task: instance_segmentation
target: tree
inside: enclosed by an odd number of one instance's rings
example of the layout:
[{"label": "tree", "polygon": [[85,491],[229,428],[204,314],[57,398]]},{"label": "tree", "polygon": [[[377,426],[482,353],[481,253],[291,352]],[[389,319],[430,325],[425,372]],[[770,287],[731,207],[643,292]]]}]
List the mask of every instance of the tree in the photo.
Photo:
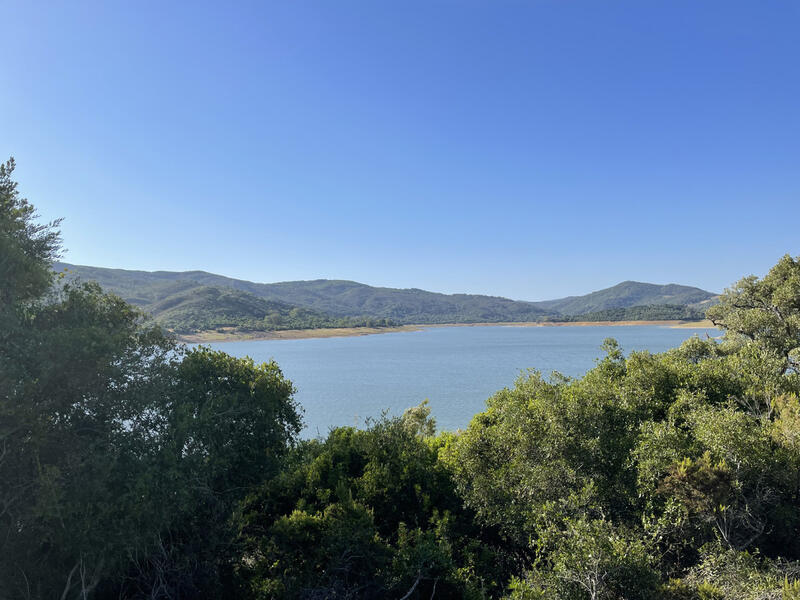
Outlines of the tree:
[{"label": "tree", "polygon": [[754,276],[745,277],[721,295],[719,304],[709,309],[706,316],[716,325],[722,327],[732,334],[741,335],[781,358],[783,372],[800,370],[800,257],[794,258],[787,254],[781,258],[762,280]]},{"label": "tree", "polygon": [[510,600],[597,600],[622,598],[645,600],[658,598],[659,577],[654,567],[655,561],[642,540],[615,526],[604,518],[583,515],[576,518],[566,518],[550,524],[540,533],[537,543],[539,555],[534,567],[525,577],[515,580],[511,587]]},{"label": "tree", "polygon": [[451,472],[437,455],[448,439],[433,437],[434,427],[426,404],[407,411],[402,417],[373,421],[364,431],[346,427],[333,429],[325,440],[314,440],[301,444],[287,463],[287,468],[244,502],[241,526],[245,557],[240,568],[254,598],[439,598],[470,598],[479,588],[496,589],[498,559],[473,523],[471,512],[464,510],[454,488]]},{"label": "tree", "polygon": [[154,438],[143,422],[154,400],[165,396],[171,385],[169,374],[173,345],[156,331],[138,329],[139,314],[116,297],[103,295],[96,286],[66,287],[56,299],[36,309],[30,321],[20,331],[21,341],[13,363],[18,376],[0,403],[7,458],[0,467],[5,503],[0,581],[20,592],[29,588],[33,597],[62,596],[69,599],[102,587],[109,575],[123,568],[128,552],[137,553],[153,540],[160,514],[152,486],[144,496],[140,487],[148,476],[148,450]]},{"label": "tree", "polygon": [[0,597],[12,599],[115,597],[219,597],[236,593],[234,565],[238,559],[232,516],[241,499],[277,473],[301,426],[291,386],[274,363],[262,365],[203,349],[187,351],[157,328],[143,326],[144,315],[114,295],[106,294],[95,284],[73,283],[55,286],[50,261],[58,254],[58,234],[52,225],[36,225],[34,208],[19,197],[10,176],[13,161],[0,167],[0,268],[4,277],[0,305],[4,327],[0,331]]},{"label": "tree", "polygon": [[11,178],[15,168],[15,160],[11,158],[0,166],[0,280],[3,284],[0,288],[0,308],[7,310],[13,306],[20,306],[29,301],[36,299],[48,290],[53,276],[50,264],[59,254],[60,238],[57,229],[58,221],[42,224],[36,222],[36,211],[30,203],[19,195],[17,183]]}]

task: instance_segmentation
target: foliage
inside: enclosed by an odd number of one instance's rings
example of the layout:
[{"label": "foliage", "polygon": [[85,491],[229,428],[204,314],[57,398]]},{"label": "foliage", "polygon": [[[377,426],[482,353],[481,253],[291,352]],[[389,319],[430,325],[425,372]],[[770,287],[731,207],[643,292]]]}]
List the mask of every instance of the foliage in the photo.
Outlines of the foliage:
[{"label": "foliage", "polygon": [[58,236],[52,227],[35,225],[33,209],[16,195],[16,186],[8,180],[13,163],[4,165],[0,230],[4,279],[0,307],[4,324],[0,355],[0,598],[178,597],[212,597],[237,588],[232,568],[237,557],[231,516],[243,497],[277,472],[301,425],[290,386],[275,364],[261,365],[202,349],[189,351],[176,345],[156,328],[143,327],[141,313],[118,297],[103,293],[97,284],[65,284],[50,294],[52,275],[48,265],[58,250]]},{"label": "foliage", "polygon": [[[542,599],[795,600],[800,590],[800,380],[797,370],[797,261],[785,256],[763,281],[750,277],[728,292],[709,314],[729,331],[723,341],[695,338],[661,355],[635,351],[626,356],[615,341],[607,340],[596,366],[580,379],[529,372],[491,398],[465,431],[437,434],[427,404],[355,428],[334,428],[326,438],[296,442],[301,423],[293,387],[274,363],[261,364],[205,349],[179,347],[136,308],[92,283],[55,282],[47,264],[58,254],[58,234],[52,226],[36,224],[33,208],[18,196],[9,161],[0,170],[0,262],[3,278],[0,310],[0,597],[9,599],[168,598],[489,598]],[[214,287],[213,275],[195,273],[173,280],[164,275],[154,294],[178,295],[160,314],[196,320],[205,312],[216,323],[241,313],[286,309],[290,318],[317,318],[317,314],[274,305],[250,291]]]},{"label": "foliage", "polygon": [[447,437],[433,438],[433,425],[426,405],[407,411],[403,418],[383,418],[363,430],[340,428],[332,430],[326,440],[313,440],[298,447],[287,470],[246,501],[243,509],[242,534],[247,549],[242,574],[251,584],[251,595],[256,598],[334,598],[430,597],[434,592],[440,597],[462,598],[476,595],[478,589],[496,587],[496,553],[473,524],[470,512],[463,509],[455,491],[451,474],[437,456]]},{"label": "foliage", "polygon": [[[679,348],[660,355],[633,353],[625,359],[613,341],[606,344],[607,356],[580,380],[554,374],[549,381],[533,372],[489,400],[487,411],[475,417],[468,428],[451,443],[445,458],[454,470],[457,488],[482,524],[498,527],[507,543],[516,553],[534,552],[533,569],[511,584],[512,598],[620,597],[606,583],[614,561],[600,562],[600,548],[589,524],[611,528],[640,550],[620,553],[656,559],[642,562],[636,594],[678,594],[686,586],[690,597],[714,597],[714,585],[735,599],[712,575],[694,584],[682,579],[668,585],[668,577],[683,577],[703,561],[701,547],[713,543],[730,553],[764,551],[768,561],[800,559],[798,509],[798,405],[794,395],[798,381],[790,375],[778,375],[771,355],[758,351],[760,340],[719,342],[694,338]],[[561,516],[555,531],[571,533],[554,539],[547,517],[555,506]],[[658,591],[649,573],[661,573],[663,590]],[[594,570],[584,554],[586,547],[595,552]]]},{"label": "foliage", "polygon": [[650,554],[644,541],[617,527],[604,518],[591,518],[582,516],[577,518],[567,518],[557,525],[552,523],[541,532],[537,544],[539,557],[533,569],[522,579],[516,579],[511,585],[509,598],[519,600],[530,598],[560,600],[600,600],[604,598],[654,599],[659,597],[659,575],[654,568],[655,561]]},{"label": "foliage", "polygon": [[0,165],[0,283],[0,305],[6,309],[34,300],[46,291],[52,279],[52,273],[47,265],[58,256],[59,242],[59,235],[55,228],[58,223],[42,224],[37,223],[35,209],[28,201],[19,195],[17,183],[11,178],[16,164],[12,158]]},{"label": "foliage", "polygon": [[745,277],[722,295],[718,305],[708,311],[709,318],[733,335],[741,335],[780,357],[785,361],[783,370],[800,371],[800,257],[794,258],[787,254],[760,280],[754,276]]}]

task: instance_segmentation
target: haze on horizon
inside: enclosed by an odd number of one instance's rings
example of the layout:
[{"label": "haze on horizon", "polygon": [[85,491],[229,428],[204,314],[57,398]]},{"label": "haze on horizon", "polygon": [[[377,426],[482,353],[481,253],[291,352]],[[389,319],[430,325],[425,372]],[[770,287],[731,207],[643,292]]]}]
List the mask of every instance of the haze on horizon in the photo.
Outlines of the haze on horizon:
[{"label": "haze on horizon", "polygon": [[488,294],[532,301],[579,295],[627,280],[690,285],[717,292],[748,273],[763,275],[784,253],[800,254],[796,207],[800,190],[800,82],[795,63],[800,53],[800,5],[794,2],[590,2],[439,2],[371,3],[240,3],[234,8],[204,1],[182,6],[156,3],[86,2],[79,5],[13,1],[5,7],[0,102],[0,158],[15,155],[21,189],[47,221],[61,216],[67,263],[141,270],[203,270],[258,282],[325,278],[353,280],[377,286]]}]

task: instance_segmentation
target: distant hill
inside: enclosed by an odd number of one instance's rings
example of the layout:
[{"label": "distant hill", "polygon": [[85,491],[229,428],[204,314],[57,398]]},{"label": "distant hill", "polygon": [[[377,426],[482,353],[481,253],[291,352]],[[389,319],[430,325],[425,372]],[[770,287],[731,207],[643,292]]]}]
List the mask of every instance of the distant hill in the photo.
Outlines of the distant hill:
[{"label": "distant hill", "polygon": [[103,288],[145,308],[169,295],[181,293],[185,299],[189,290],[210,287],[238,290],[261,299],[312,310],[325,315],[333,321],[344,318],[357,321],[370,320],[385,320],[394,324],[417,324],[537,321],[553,314],[529,302],[515,301],[500,297],[462,294],[448,295],[416,289],[398,289],[374,287],[350,281],[332,280],[317,280],[262,284],[229,278],[201,271],[177,272],[150,272],[80,266],[57,262],[53,267],[57,270],[67,269],[70,275],[98,282]]},{"label": "distant hill", "polygon": [[167,328],[180,332],[189,332],[231,327],[241,330],[270,330],[329,327],[351,324],[338,321],[325,314],[280,302],[266,300],[249,293],[234,289],[209,286],[191,286],[142,307],[153,317],[153,321]]},{"label": "distant hill", "polygon": [[[180,273],[135,271],[79,266],[56,262],[53,269],[67,272],[68,278],[96,282],[107,291],[115,293],[132,304],[139,306],[157,324],[180,333],[227,328],[248,331],[269,331],[289,329],[310,329],[332,327],[387,326],[393,323],[375,318],[334,317],[320,311],[276,300],[270,300],[231,286],[205,285]],[[219,276],[218,280],[237,281]],[[215,281],[215,275],[205,281]]]},{"label": "distant hill", "polygon": [[608,288],[581,296],[573,296],[555,300],[537,302],[536,305],[546,310],[567,316],[578,315],[583,315],[600,311],[637,306],[660,305],[687,306],[704,304],[717,296],[699,288],[674,284],[661,285],[631,281],[627,281]]},{"label": "distant hill", "polygon": [[715,295],[700,289],[672,284],[663,286],[629,281],[588,295],[541,302],[516,301],[501,297],[469,294],[443,294],[421,290],[374,287],[352,281],[336,280],[320,280],[273,283],[258,283],[230,278],[202,271],[173,272],[163,271],[152,272],[102,268],[56,263],[54,267],[57,271],[67,270],[68,276],[98,283],[104,288],[139,306],[157,322],[169,328],[184,332],[228,327],[256,330],[332,327],[346,326],[494,322],[525,322],[565,320],[653,320],[701,318],[704,310],[702,303],[712,302]]}]

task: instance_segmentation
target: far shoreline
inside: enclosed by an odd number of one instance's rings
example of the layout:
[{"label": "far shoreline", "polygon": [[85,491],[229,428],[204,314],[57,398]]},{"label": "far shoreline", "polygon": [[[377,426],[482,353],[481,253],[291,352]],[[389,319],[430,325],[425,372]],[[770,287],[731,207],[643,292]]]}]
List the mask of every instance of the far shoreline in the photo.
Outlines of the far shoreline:
[{"label": "far shoreline", "polygon": [[425,329],[443,327],[579,327],[602,326],[660,326],[687,329],[703,329],[716,328],[710,320],[697,321],[671,320],[651,321],[585,321],[563,322],[492,322],[436,324],[414,324],[386,327],[327,328],[248,332],[218,331],[206,331],[183,335],[175,334],[178,342],[199,344],[250,341],[306,339],[340,337],[353,337],[388,333],[420,331]]}]

